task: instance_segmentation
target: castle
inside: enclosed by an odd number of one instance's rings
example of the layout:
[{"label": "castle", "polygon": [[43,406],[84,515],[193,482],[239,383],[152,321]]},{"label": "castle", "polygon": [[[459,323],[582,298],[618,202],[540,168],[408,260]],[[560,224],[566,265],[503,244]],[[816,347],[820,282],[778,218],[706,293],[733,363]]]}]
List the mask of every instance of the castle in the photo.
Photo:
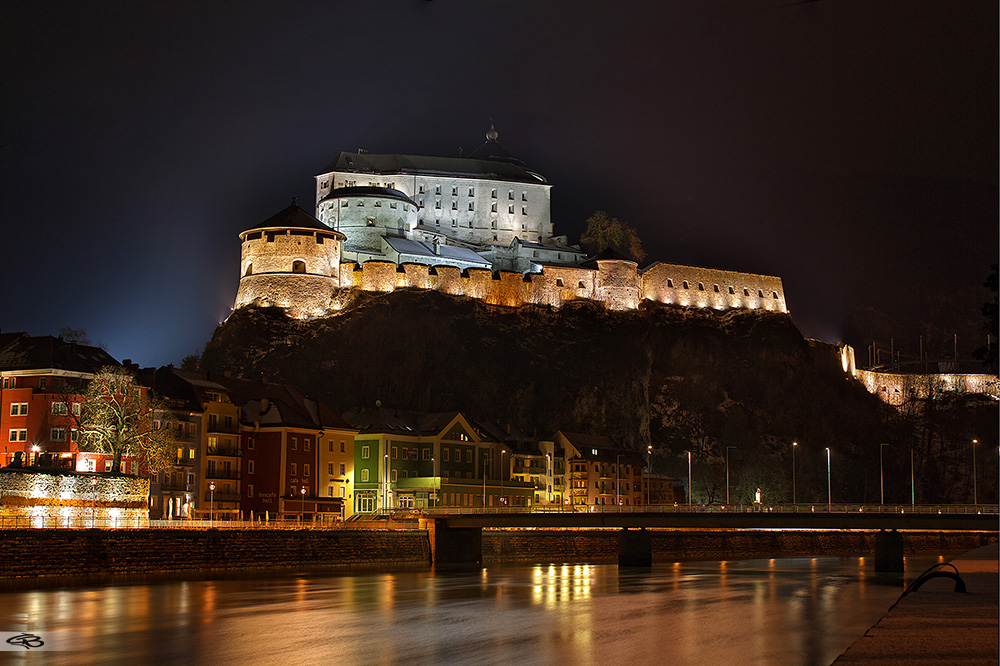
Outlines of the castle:
[{"label": "castle", "polygon": [[577,299],[595,300],[614,310],[636,309],[642,300],[721,310],[740,308],[788,312],[780,277],[655,262],[640,270],[637,262],[610,251],[592,257],[554,232],[550,211],[550,187],[546,179],[500,146],[497,131],[491,125],[485,145],[465,157],[437,157],[343,152],[316,180],[315,216],[293,204],[242,234],[241,276],[234,309],[253,304],[283,307],[293,318],[319,317],[338,309],[345,289],[388,292],[400,288],[430,289],[481,299],[490,304],[515,307],[531,304],[555,306]]}]

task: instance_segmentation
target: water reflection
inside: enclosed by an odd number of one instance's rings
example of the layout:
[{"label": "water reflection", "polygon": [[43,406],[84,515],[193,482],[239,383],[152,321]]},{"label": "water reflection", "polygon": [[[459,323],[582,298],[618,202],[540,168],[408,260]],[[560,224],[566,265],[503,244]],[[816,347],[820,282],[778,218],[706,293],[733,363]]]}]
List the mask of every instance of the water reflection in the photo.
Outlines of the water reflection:
[{"label": "water reflection", "polygon": [[[305,574],[267,579],[192,581],[147,585],[0,593],[0,631],[58,632],[71,637],[79,652],[34,653],[52,664],[172,663],[225,665],[362,663],[463,664],[494,663],[542,664],[651,663],[690,664],[828,664],[880,617],[900,593],[899,580],[887,587],[864,558],[800,558],[770,560],[666,563],[647,572],[619,571],[615,565],[581,564],[489,567],[465,572],[414,571],[340,576]],[[937,558],[906,562],[911,577]]]}]

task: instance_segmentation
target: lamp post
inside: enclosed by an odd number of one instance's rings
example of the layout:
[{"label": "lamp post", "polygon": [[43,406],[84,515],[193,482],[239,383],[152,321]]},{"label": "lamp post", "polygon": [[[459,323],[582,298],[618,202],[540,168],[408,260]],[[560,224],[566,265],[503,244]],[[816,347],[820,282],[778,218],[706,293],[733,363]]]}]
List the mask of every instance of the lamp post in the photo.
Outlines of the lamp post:
[{"label": "lamp post", "polygon": [[972,442],[973,446],[972,448],[973,458],[973,485],[974,505],[978,505],[977,490],[977,481],[976,458],[976,444],[978,444],[978,440],[973,438]]},{"label": "lamp post", "polygon": [[620,496],[620,460],[623,456],[619,454],[620,455],[616,455],[616,505],[618,511],[620,512],[621,501]]},{"label": "lamp post", "polygon": [[652,445],[647,445],[647,476],[645,481],[646,489],[646,500],[647,511],[650,504],[650,491],[651,481],[649,477],[652,472],[651,465],[651,461]]},{"label": "lamp post", "polygon": [[95,527],[95,517],[96,497],[97,491],[96,489],[97,481],[96,477],[91,479],[92,491],[92,523],[91,528]]},{"label": "lamp post", "polygon": [[551,454],[546,453],[547,478],[546,483],[546,495],[547,503],[550,504],[552,500],[552,465]]},{"label": "lamp post", "polygon": [[793,505],[797,504],[796,497],[796,475],[795,454],[798,444],[793,441],[792,446],[792,471],[793,493]]},{"label": "lamp post", "polygon": [[738,447],[730,445],[726,449],[726,504],[729,505],[730,501],[730,478],[729,457],[729,453],[730,449],[735,449]]},{"label": "lamp post", "polygon": [[825,449],[827,456],[828,480],[828,511],[831,509],[832,503],[831,469],[830,460],[831,452],[829,446]]},{"label": "lamp post", "polygon": [[486,504],[486,486],[487,470],[488,466],[489,456],[484,455],[483,462],[483,487],[482,502],[482,506],[485,512]]},{"label": "lamp post", "polygon": [[889,443],[881,443],[879,451],[880,455],[880,504],[884,504],[884,492],[883,453],[884,447],[889,446]]},{"label": "lamp post", "polygon": [[692,452],[690,451],[686,451],[688,458],[688,506],[690,507],[692,503]]},{"label": "lamp post", "polygon": [[300,491],[301,495],[301,505],[300,518],[304,523],[304,505],[305,497],[307,490],[306,486],[302,486]]},{"label": "lamp post", "polygon": [[210,528],[214,526],[214,498],[215,482],[211,481],[209,486],[210,488]]},{"label": "lamp post", "polygon": [[500,504],[502,508],[504,505],[504,490],[503,486],[504,478],[504,459],[503,457],[506,453],[505,449],[501,449],[501,464],[499,472],[500,474]]},{"label": "lamp post", "polygon": [[384,453],[383,477],[382,508],[383,512],[388,509],[387,505],[389,476],[389,457],[388,453]]}]

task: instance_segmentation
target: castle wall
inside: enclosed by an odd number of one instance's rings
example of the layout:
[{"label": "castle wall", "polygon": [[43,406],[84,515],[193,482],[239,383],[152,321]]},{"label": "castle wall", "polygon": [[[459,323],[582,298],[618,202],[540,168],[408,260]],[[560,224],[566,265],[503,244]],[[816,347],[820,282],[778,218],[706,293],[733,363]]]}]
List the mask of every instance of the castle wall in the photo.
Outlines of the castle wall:
[{"label": "castle wall", "polygon": [[947,392],[984,394],[996,397],[1000,396],[1000,388],[997,375],[979,374],[913,374],[887,373],[864,370],[857,370],[856,375],[869,391],[890,405],[901,406],[907,401],[925,399]]},{"label": "castle wall", "polygon": [[511,307],[519,307],[525,304],[526,289],[523,276],[520,272],[506,271],[499,271],[493,275],[491,289],[486,299],[486,303]]},{"label": "castle wall", "polygon": [[743,308],[787,312],[781,279],[776,277],[705,268],[659,263],[655,263],[641,274],[641,298],[689,307],[710,307],[716,309]]},{"label": "castle wall", "polygon": [[362,264],[362,271],[360,288],[366,291],[373,291],[390,292],[394,290],[398,284],[397,271],[397,265],[393,262],[376,261],[367,261]]},{"label": "castle wall", "polygon": [[382,252],[382,235],[407,236],[416,225],[417,208],[395,198],[371,196],[354,196],[328,200],[317,206],[317,216],[320,221],[347,236],[348,249],[352,251],[363,251]]},{"label": "castle wall", "polygon": [[270,274],[245,276],[240,281],[234,309],[249,305],[285,307],[291,316],[299,318],[321,316],[330,308],[332,293],[337,284],[334,278],[294,273],[274,273]]},{"label": "castle wall", "polygon": [[308,274],[336,278],[339,272],[340,254],[340,241],[320,232],[302,229],[283,229],[274,231],[266,230],[246,233],[242,244],[241,267],[241,276],[246,276],[249,270],[252,275],[272,273],[293,273],[293,261],[304,261],[304,272]]},{"label": "castle wall", "polygon": [[436,278],[432,282],[432,288],[442,292],[454,295],[464,295],[465,292],[462,275],[462,270],[454,266],[435,266]]},{"label": "castle wall", "polygon": [[610,310],[625,310],[637,308],[640,297],[640,290],[636,264],[630,261],[612,260],[599,260],[598,265],[598,273],[596,287],[596,293],[597,299],[604,303]]},{"label": "castle wall", "polygon": [[398,273],[398,287],[404,287],[426,289],[431,288],[431,281],[429,275],[430,266],[414,263],[402,263],[403,273]]}]

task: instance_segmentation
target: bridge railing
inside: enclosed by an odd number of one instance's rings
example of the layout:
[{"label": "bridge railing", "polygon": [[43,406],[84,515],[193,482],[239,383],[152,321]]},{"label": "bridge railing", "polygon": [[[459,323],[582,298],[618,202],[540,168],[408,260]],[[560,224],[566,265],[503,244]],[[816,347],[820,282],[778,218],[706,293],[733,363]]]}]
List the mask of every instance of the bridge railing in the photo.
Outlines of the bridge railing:
[{"label": "bridge railing", "polygon": [[799,504],[753,505],[697,505],[675,504],[636,506],[608,506],[562,507],[548,506],[524,507],[448,507],[426,508],[421,511],[429,515],[469,514],[476,515],[489,515],[543,513],[632,513],[638,514],[658,513],[740,514],[781,513],[831,513],[842,514],[859,513],[892,514],[983,515],[1000,515],[1000,506],[995,504],[963,505],[843,504]]}]

